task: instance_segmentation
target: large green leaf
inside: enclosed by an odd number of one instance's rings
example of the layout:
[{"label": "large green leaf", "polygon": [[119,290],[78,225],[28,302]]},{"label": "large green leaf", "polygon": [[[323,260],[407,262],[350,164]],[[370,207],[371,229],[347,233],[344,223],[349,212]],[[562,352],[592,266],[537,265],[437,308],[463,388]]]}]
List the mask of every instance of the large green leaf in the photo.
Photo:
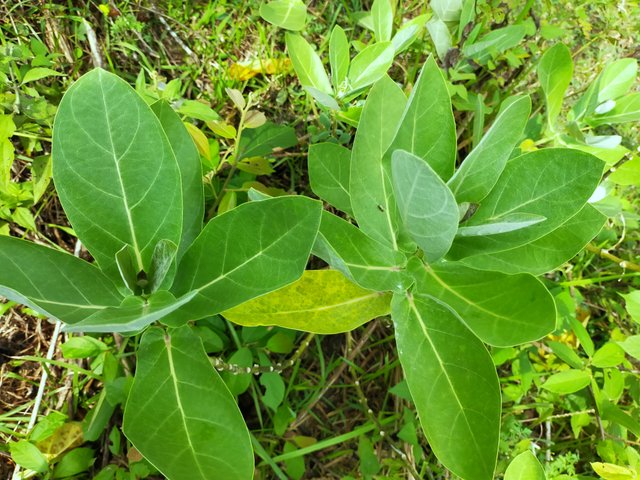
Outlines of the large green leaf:
[{"label": "large green leaf", "polygon": [[463,54],[471,58],[481,64],[485,64],[498,54],[516,46],[522,41],[526,34],[526,27],[520,23],[515,25],[511,25],[491,31],[474,43],[465,42],[463,49]]},{"label": "large green leaf", "polygon": [[564,223],[547,234],[531,242],[518,247],[501,251],[467,257],[460,261],[471,267],[508,273],[527,272],[537,276],[553,270],[557,268],[572,258],[583,249],[585,245],[593,239],[602,228],[607,218],[591,205],[585,205],[579,212]]},{"label": "large green leaf", "polygon": [[596,114],[586,120],[590,125],[595,126],[614,124],[629,122],[636,122],[640,121],[640,93],[632,93],[616,100],[615,101],[615,106],[606,113],[600,115]]},{"label": "large green leaf", "polygon": [[131,245],[135,254],[135,265],[138,270],[148,270],[155,244],[163,238],[179,245],[182,227],[182,194],[180,174],[173,151],[158,119],[151,109],[127,83],[116,76],[97,68],[85,75],[68,90],[58,108],[53,131],[53,173],[57,191],[65,211],[77,234],[105,272],[115,279],[119,279],[114,255],[126,245]]},{"label": "large green leaf", "polygon": [[390,0],[374,0],[371,8],[371,12],[373,24],[373,28],[376,42],[386,42],[390,41],[393,27],[393,11]]},{"label": "large green leaf", "polygon": [[242,205],[215,218],[207,224],[201,234],[184,255],[178,269],[172,290],[177,298],[194,291],[198,292],[193,300],[171,315],[167,320],[173,325],[215,314],[295,281],[302,275],[319,226],[322,207],[320,202],[303,197],[278,197]]},{"label": "large green leaf", "polygon": [[451,246],[457,230],[459,216],[458,207],[452,193],[435,171],[423,160],[412,154],[402,150],[396,150],[393,155],[392,161],[393,181],[393,188],[403,223],[410,235],[424,252],[427,260],[433,262],[444,256]]},{"label": "large green leaf", "polygon": [[260,7],[260,15],[263,19],[276,26],[294,31],[298,31],[303,29],[305,25],[307,17],[307,9],[305,3],[301,0],[274,0],[264,3]]},{"label": "large green leaf", "polygon": [[476,270],[457,263],[440,263],[432,265],[425,265],[417,261],[412,267],[412,272],[416,275],[419,291],[431,295],[451,307],[465,324],[470,329],[484,342],[496,346],[511,346],[540,339],[554,330],[556,321],[556,310],[553,297],[537,278],[528,274],[508,275],[496,272]]},{"label": "large green leaf", "polygon": [[349,68],[348,77],[350,90],[355,92],[374,83],[384,76],[391,65],[395,54],[395,50],[391,42],[384,42],[370,45],[364,49],[352,60]]},{"label": "large green leaf", "polygon": [[124,433],[140,453],[171,480],[207,480],[213,477],[246,480],[250,480],[253,475],[253,456],[249,433],[233,397],[212,365],[204,350],[200,339],[186,326],[171,332],[169,336],[158,328],[150,328],[143,336],[137,354],[137,365],[135,379],[125,408],[123,428]]},{"label": "large green leaf", "polygon": [[508,159],[522,135],[531,110],[531,100],[527,95],[518,97],[512,97],[503,102],[501,109],[492,126],[479,143],[465,159],[461,166],[450,180],[448,184],[459,203],[466,202],[478,203],[491,191],[505,167]]},{"label": "large green leaf", "polygon": [[473,216],[461,226],[472,226],[495,222],[517,212],[542,216],[547,219],[525,228],[499,234],[481,237],[457,237],[450,252],[452,258],[459,258],[514,248],[533,241],[553,231],[581,210],[594,191],[601,177],[603,162],[589,154],[569,149],[544,149],[522,155],[508,162],[506,168],[491,192],[484,200]]},{"label": "large green leaf", "polygon": [[125,298],[120,306],[114,307],[108,307],[73,325],[65,327],[66,332],[102,332],[107,333],[116,332],[123,333],[140,331],[145,327],[169,314],[190,301],[197,294],[193,291],[177,300],[169,291],[159,291],[146,298],[139,296],[130,296]]},{"label": "large green leaf", "polygon": [[564,44],[558,43],[544,53],[538,65],[538,75],[545,98],[547,110],[547,118],[549,127],[553,129],[557,118],[561,110],[565,92],[571,82],[573,71],[573,63],[570,50]]},{"label": "large green leaf", "polygon": [[406,103],[406,99],[401,89],[386,75],[374,85],[370,92],[363,108],[354,142],[351,161],[350,182],[351,206],[359,227],[369,236],[396,249],[398,248],[396,237],[396,228],[399,223],[395,202],[392,194],[390,158],[383,159],[384,155],[394,138]]},{"label": "large green leaf", "polygon": [[335,25],[332,31],[329,44],[329,54],[331,70],[331,80],[336,91],[338,92],[347,77],[350,61],[349,42],[343,29],[339,25]]},{"label": "large green leaf", "polygon": [[469,331],[450,310],[429,296],[417,294],[395,294],[392,303],[392,316],[396,331],[396,343],[407,382],[430,447],[442,463],[455,474],[467,480],[492,480],[495,467],[499,438],[501,403],[499,382],[490,356],[482,342]]},{"label": "large green leaf", "polygon": [[530,451],[526,451],[517,456],[509,465],[505,473],[504,480],[546,480],[546,476],[543,468],[538,460]]},{"label": "large green leaf", "polygon": [[608,64],[600,75],[600,79],[597,98],[599,103],[618,98],[627,93],[636,80],[638,69],[637,59],[631,58],[624,58]]},{"label": "large green leaf", "polygon": [[[449,179],[453,173],[456,157],[456,133],[450,98],[445,80],[433,57],[429,57],[422,69],[410,96],[401,120],[399,128],[386,156],[390,157],[394,151],[400,149],[405,150],[419,157],[428,163],[438,174],[445,181]],[[395,122],[386,124],[395,127]]]},{"label": "large green leaf", "polygon": [[344,220],[324,210],[319,231],[312,253],[325,261],[334,268],[340,271],[364,288],[381,291],[401,291],[409,286],[410,279],[404,268],[406,261],[405,255],[369,237],[358,228]]},{"label": "large green leaf", "polygon": [[308,171],[311,187],[315,194],[338,209],[350,214],[352,213],[349,186],[351,151],[342,146],[334,143],[319,143],[310,146],[308,154]]},{"label": "large green leaf", "polygon": [[183,213],[181,242],[179,246],[178,258],[186,250],[202,229],[204,212],[204,200],[202,170],[199,153],[191,136],[186,129],[180,118],[166,101],[159,101],[151,105],[151,108],[158,118],[167,136],[179,167],[182,185]]},{"label": "large green leaf", "polygon": [[391,294],[364,289],[353,283],[337,270],[307,270],[299,280],[288,286],[242,304],[222,313],[228,319],[238,324],[248,326],[271,325],[321,334],[334,334],[349,331],[374,318],[386,315],[390,312]]},{"label": "large green leaf", "polygon": [[95,266],[71,255],[16,238],[0,235],[0,295],[28,306],[41,313],[68,323],[75,323],[99,311],[120,304],[123,298],[111,281]]}]

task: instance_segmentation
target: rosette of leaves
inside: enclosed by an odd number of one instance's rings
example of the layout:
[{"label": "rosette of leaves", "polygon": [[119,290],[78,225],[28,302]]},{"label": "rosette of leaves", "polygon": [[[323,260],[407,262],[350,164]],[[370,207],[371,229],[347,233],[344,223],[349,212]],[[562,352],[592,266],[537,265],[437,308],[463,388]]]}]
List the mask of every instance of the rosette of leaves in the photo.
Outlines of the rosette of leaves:
[{"label": "rosette of leaves", "polygon": [[[309,147],[309,172],[312,189],[323,200],[345,213],[345,219],[324,211],[313,253],[364,289],[382,296],[388,302],[395,329],[398,352],[408,385],[430,447],[442,463],[455,474],[467,480],[492,480],[498,451],[501,410],[500,388],[496,371],[486,345],[505,347],[534,341],[555,330],[556,307],[552,296],[537,276],[554,269],[577,254],[600,230],[606,218],[588,203],[601,178],[604,163],[588,153],[562,148],[544,149],[519,155],[517,148],[532,108],[528,95],[506,98],[491,127],[457,169],[456,128],[446,82],[432,57],[426,63],[408,99],[398,85],[386,76],[375,83],[366,101],[351,150],[330,142]],[[287,327],[330,333],[335,310],[322,303],[312,305],[302,292],[305,277],[297,283],[225,312],[227,317],[239,323],[280,325],[280,312],[286,309],[295,314],[287,317]],[[348,324],[343,322],[334,332],[348,330],[363,322],[361,317]],[[306,298],[306,303],[295,303],[298,298]]]},{"label": "rosette of leaves", "polygon": [[0,236],[0,294],[64,323],[66,331],[142,333],[137,352],[136,374],[124,411],[123,432],[144,457],[170,479],[218,478],[250,479],[253,475],[253,455],[250,437],[236,402],[208,358],[200,339],[186,323],[215,314],[296,281],[302,274],[320,224],[322,203],[308,198],[285,196],[240,206],[203,224],[204,206],[201,165],[195,145],[177,114],[163,101],[149,105],[123,80],[98,68],[82,77],[65,93],[55,119],[53,134],[53,176],[59,198],[78,238],[95,259],[94,263],[21,239]]}]

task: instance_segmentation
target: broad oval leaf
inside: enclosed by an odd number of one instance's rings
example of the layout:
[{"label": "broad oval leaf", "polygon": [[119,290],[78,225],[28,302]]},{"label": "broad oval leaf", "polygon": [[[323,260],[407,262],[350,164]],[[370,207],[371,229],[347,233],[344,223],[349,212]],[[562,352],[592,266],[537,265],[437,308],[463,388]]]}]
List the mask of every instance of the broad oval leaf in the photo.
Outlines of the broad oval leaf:
[{"label": "broad oval leaf", "polygon": [[493,190],[484,200],[473,216],[461,226],[474,226],[499,221],[509,215],[523,213],[544,216],[546,220],[526,228],[500,234],[482,237],[457,237],[451,250],[452,258],[456,259],[478,254],[501,251],[527,244],[553,231],[581,210],[593,193],[601,177],[604,162],[591,155],[571,149],[550,149],[536,150],[510,160]]},{"label": "broad oval leaf", "polygon": [[308,198],[291,196],[267,199],[242,205],[215,218],[207,224],[201,234],[184,255],[178,269],[172,291],[178,298],[195,290],[196,294],[193,300],[164,320],[173,325],[179,325],[189,320],[194,320],[226,310],[251,299],[282,287],[298,279],[303,272],[319,227],[322,203]]},{"label": "broad oval leaf", "polygon": [[178,253],[178,259],[202,230],[204,213],[204,199],[202,169],[199,153],[192,138],[180,118],[166,101],[159,101],[151,105],[152,110],[158,118],[174,153],[180,172],[182,187],[183,210],[182,233]]},{"label": "broad oval leaf", "polygon": [[589,371],[572,369],[551,375],[542,386],[542,388],[558,394],[568,394],[576,392],[588,386],[591,381],[591,375]]},{"label": "broad oval leaf", "polygon": [[285,38],[288,52],[301,85],[306,88],[310,88],[329,96],[333,94],[331,84],[320,58],[313,48],[304,38],[299,35],[287,33]]},{"label": "broad oval leaf", "polygon": [[146,298],[139,296],[130,296],[125,298],[119,306],[106,308],[75,324],[65,327],[66,332],[94,332],[109,333],[114,332],[123,333],[136,332],[141,330],[152,323],[161,319],[190,301],[195,296],[195,292],[190,292],[177,300],[169,291],[159,291]]},{"label": "broad oval leaf", "polygon": [[398,250],[396,232],[399,221],[394,198],[392,192],[390,159],[384,156],[394,138],[406,103],[406,99],[402,90],[386,75],[374,85],[367,98],[360,119],[352,151],[350,178],[351,203],[354,215],[360,228],[369,236]]},{"label": "broad oval leaf", "polygon": [[599,232],[606,221],[606,217],[588,203],[575,215],[564,223],[547,234],[529,243],[511,249],[463,258],[461,262],[472,267],[487,270],[494,270],[506,273],[517,273],[526,272],[535,275],[541,275],[557,268],[578,254]]},{"label": "broad oval leaf", "polygon": [[53,171],[56,188],[65,211],[76,233],[104,271],[112,278],[119,279],[114,257],[127,244],[134,249],[137,271],[148,270],[156,243],[164,238],[179,245],[182,228],[182,193],[180,174],[173,151],[157,117],[135,91],[122,79],[101,69],[96,69],[86,74],[68,90],[60,104],[55,120],[53,134]]},{"label": "broad oval leaf", "polygon": [[484,64],[493,58],[497,53],[501,53],[516,46],[522,41],[526,34],[526,28],[522,23],[501,28],[491,31],[474,43],[465,42],[463,49],[463,54],[475,60],[477,63]]},{"label": "broad oval leaf", "polygon": [[360,52],[351,62],[348,74],[349,87],[352,93],[357,91],[374,83],[384,76],[392,64],[395,53],[395,51],[391,42],[383,42],[370,45]]},{"label": "broad oval leaf", "polygon": [[312,252],[334,268],[340,271],[362,287],[379,291],[402,291],[410,285],[410,276],[403,270],[407,260],[405,255],[369,237],[358,228],[344,220],[326,211],[323,211],[320,227]]},{"label": "broad oval leaf", "polygon": [[249,433],[233,397],[214,368],[205,352],[200,339],[186,326],[171,332],[168,336],[160,328],[150,328],[143,336],[137,354],[137,365],[135,379],[125,408],[123,430],[127,437],[144,457],[171,480],[209,480],[214,471],[216,477],[243,480],[250,480],[253,476],[253,455]]},{"label": "broad oval leaf", "polygon": [[553,331],[556,323],[556,309],[554,299],[539,279],[529,274],[507,275],[496,272],[476,270],[457,263],[440,263],[426,266],[419,261],[411,270],[416,275],[419,291],[434,297],[451,307],[468,328],[474,332],[483,342],[496,346],[512,346],[539,339]]},{"label": "broad oval leaf", "polygon": [[308,171],[311,187],[314,193],[331,205],[346,213],[352,214],[349,186],[351,155],[351,151],[340,145],[333,143],[319,143],[310,146],[308,154]]},{"label": "broad oval leaf", "polygon": [[76,323],[101,310],[119,305],[123,298],[113,283],[95,266],[71,255],[16,238],[0,235],[0,294],[8,299],[21,303],[43,314],[69,324]]},{"label": "broad oval leaf", "polygon": [[332,31],[329,44],[329,54],[331,70],[331,80],[336,91],[340,90],[343,83],[347,78],[350,62],[349,42],[343,29],[337,24]]},{"label": "broad oval leaf", "polygon": [[374,0],[371,10],[374,34],[376,42],[387,42],[391,40],[391,35],[393,27],[393,11],[390,0]]},{"label": "broad oval leaf", "polygon": [[409,388],[429,444],[440,461],[455,474],[467,480],[492,480],[497,456],[499,438],[501,403],[499,382],[490,356],[482,342],[462,324],[454,314],[429,296],[417,294],[395,294],[392,303],[392,316],[395,327],[399,356]]},{"label": "broad oval leaf", "polygon": [[273,0],[260,5],[260,16],[269,23],[282,28],[293,31],[298,31],[303,29],[306,23],[307,15],[307,9],[305,3],[301,0]]},{"label": "broad oval leaf", "polygon": [[637,60],[633,58],[625,58],[613,62],[607,65],[600,75],[600,79],[598,87],[598,103],[616,99],[627,93],[635,81],[637,76],[638,68]]},{"label": "broad oval leaf", "polygon": [[391,156],[395,150],[405,150],[424,160],[443,180],[447,181],[453,173],[456,157],[456,133],[450,98],[445,80],[433,57],[430,56],[423,67],[409,98],[396,135],[387,153],[387,157]]},{"label": "broad oval leaf", "polygon": [[341,272],[334,270],[314,270],[305,272],[299,280],[288,286],[242,304],[222,313],[229,321],[246,326],[273,325],[291,329],[324,334],[335,334],[349,331],[372,319],[386,315],[390,312],[390,294],[364,289],[347,279]]},{"label": "broad oval leaf", "polygon": [[530,451],[526,451],[517,456],[509,465],[505,473],[504,480],[546,480],[546,476],[543,467],[534,455]]},{"label": "broad oval leaf", "polygon": [[413,239],[424,252],[427,260],[433,262],[444,256],[451,246],[457,230],[459,215],[458,209],[454,196],[446,185],[434,170],[423,160],[405,151],[400,150],[394,152],[392,160],[393,187],[400,215],[407,230]]},{"label": "broad oval leaf", "polygon": [[561,110],[564,95],[571,81],[573,72],[573,63],[570,50],[564,44],[560,43],[555,45],[544,53],[539,62],[537,72],[544,95],[547,109],[547,119],[549,127],[553,130],[558,116]]},{"label": "broad oval leaf", "polygon": [[531,100],[527,95],[518,97],[512,97],[503,102],[501,109],[493,124],[479,143],[465,159],[448,183],[458,202],[470,202],[477,203],[486,197],[495,185],[504,169],[511,154],[521,137],[529,117],[531,109]]}]

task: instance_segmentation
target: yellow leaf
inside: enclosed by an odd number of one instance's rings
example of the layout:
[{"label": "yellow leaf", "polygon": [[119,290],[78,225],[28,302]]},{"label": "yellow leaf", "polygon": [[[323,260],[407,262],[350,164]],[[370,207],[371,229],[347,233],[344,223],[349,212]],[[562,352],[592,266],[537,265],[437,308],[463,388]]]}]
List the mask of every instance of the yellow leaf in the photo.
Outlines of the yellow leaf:
[{"label": "yellow leaf", "polygon": [[522,152],[530,152],[534,151],[538,149],[535,144],[535,142],[531,139],[525,139],[520,145],[519,147]]},{"label": "yellow leaf", "polygon": [[333,334],[349,331],[374,318],[389,314],[391,294],[363,289],[349,280],[337,270],[307,270],[299,280],[288,286],[252,300],[226,311],[221,314],[231,321],[245,326],[274,325],[297,330],[323,334]]},{"label": "yellow leaf", "polygon": [[65,452],[83,444],[83,435],[82,424],[79,422],[69,422],[60,426],[53,434],[37,444],[38,449],[42,452],[49,461],[58,457]]},{"label": "yellow leaf", "polygon": [[235,137],[237,132],[233,126],[221,121],[207,121],[206,123],[209,128],[213,131],[213,133],[221,137],[231,139]]},{"label": "yellow leaf", "polygon": [[595,472],[602,478],[609,480],[633,480],[637,478],[636,473],[632,470],[628,468],[619,466],[613,464],[607,463],[593,462],[591,465]]},{"label": "yellow leaf", "polygon": [[210,148],[208,140],[204,133],[200,129],[194,125],[185,121],[184,124],[195,143],[198,150],[209,162],[210,160]]}]

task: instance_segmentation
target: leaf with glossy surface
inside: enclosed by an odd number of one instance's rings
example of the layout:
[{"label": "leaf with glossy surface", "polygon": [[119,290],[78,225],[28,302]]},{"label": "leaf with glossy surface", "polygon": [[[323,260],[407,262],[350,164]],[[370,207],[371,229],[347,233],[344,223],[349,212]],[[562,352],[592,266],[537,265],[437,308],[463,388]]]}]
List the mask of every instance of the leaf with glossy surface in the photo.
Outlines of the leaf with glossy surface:
[{"label": "leaf with glossy surface", "polygon": [[393,27],[393,12],[390,0],[374,0],[371,10],[374,34],[375,36],[376,42],[387,42],[391,39],[391,35]]},{"label": "leaf with glossy surface", "polygon": [[468,480],[492,480],[496,462],[499,438],[501,403],[499,382],[490,356],[482,342],[465,327],[454,314],[429,296],[416,294],[401,295],[396,294],[392,301],[392,316],[396,332],[396,343],[407,382],[429,444],[439,460],[455,474]]},{"label": "leaf with glossy surface", "polygon": [[591,381],[591,375],[589,371],[572,369],[551,375],[542,386],[542,388],[558,394],[567,394],[574,393],[588,386]]},{"label": "leaf with glossy surface", "polygon": [[447,181],[453,173],[456,156],[456,133],[450,98],[445,80],[433,57],[429,57],[422,69],[410,96],[396,135],[387,153],[388,158],[396,150],[405,150],[424,160],[443,180]]},{"label": "leaf with glossy surface", "polygon": [[553,129],[557,118],[561,110],[564,95],[571,81],[573,72],[573,61],[568,47],[561,43],[555,45],[545,52],[541,58],[538,67],[538,75],[541,87],[545,96],[545,100],[547,108],[547,119],[549,127]]},{"label": "leaf with glossy surface", "polygon": [[518,97],[511,97],[503,102],[501,109],[492,126],[482,138],[480,142],[465,159],[448,184],[459,203],[466,202],[478,203],[486,197],[495,185],[504,169],[511,154],[521,138],[531,111],[531,100],[527,95]]},{"label": "leaf with glossy surface", "polygon": [[248,430],[233,397],[212,365],[202,346],[201,340],[186,327],[172,331],[168,336],[159,328],[149,329],[143,336],[137,354],[137,366],[135,378],[125,409],[123,431],[139,452],[166,476],[172,480],[208,480],[213,472],[221,478],[251,479],[253,475],[253,454]]},{"label": "leaf with glossy surface", "polygon": [[503,347],[515,345],[540,339],[554,330],[556,322],[556,309],[553,297],[538,279],[528,274],[508,275],[496,272],[476,270],[457,263],[441,263],[437,264],[413,266],[412,270],[416,276],[419,291],[438,299],[451,307],[468,328],[472,330],[482,341],[491,345]]},{"label": "leaf with glossy surface", "polygon": [[549,148],[525,154],[510,160],[493,190],[484,200],[476,212],[463,226],[475,226],[499,221],[509,215],[523,213],[544,216],[546,220],[526,228],[500,234],[482,237],[457,237],[450,252],[453,259],[457,259],[473,255],[505,250],[521,246],[534,241],[556,229],[580,211],[592,195],[601,177],[604,162],[591,155],[571,149],[553,149]]},{"label": "leaf with glossy surface", "polygon": [[56,188],[65,211],[76,233],[104,271],[115,279],[120,279],[114,257],[127,244],[134,248],[137,270],[148,270],[156,243],[164,238],[179,245],[182,228],[182,193],[180,174],[173,151],[157,117],[150,108],[125,81],[101,69],[96,69],[83,76],[66,93],[58,109],[53,129],[53,171]]},{"label": "leaf with glossy surface", "polygon": [[95,266],[71,255],[16,238],[0,235],[0,295],[29,307],[49,317],[68,323],[76,323],[103,309],[119,305],[123,298],[113,283]]},{"label": "leaf with glossy surface", "polygon": [[393,153],[392,163],[393,181],[393,187],[400,215],[408,232],[425,254],[425,258],[430,262],[435,261],[444,256],[451,246],[457,230],[459,215],[458,209],[454,196],[446,185],[433,169],[420,158],[405,151],[398,150]]},{"label": "leaf with glossy surface", "polygon": [[301,85],[306,88],[315,98],[314,92],[317,91],[330,97],[333,93],[331,84],[320,58],[313,48],[304,38],[299,35],[287,33],[285,38],[288,52]]},{"label": "leaf with glossy surface", "polygon": [[463,258],[461,262],[469,266],[485,270],[494,270],[506,273],[517,273],[526,272],[535,275],[541,275],[557,268],[578,254],[601,230],[606,220],[606,216],[590,205],[585,205],[582,210],[564,223],[547,234],[531,242],[515,248]]},{"label": "leaf with glossy surface", "polygon": [[340,145],[333,143],[319,143],[310,146],[308,154],[308,171],[311,187],[314,193],[331,205],[346,213],[352,214],[349,186],[351,151]]},{"label": "leaf with glossy surface", "polygon": [[331,70],[331,80],[335,89],[337,90],[341,88],[341,86],[347,77],[350,61],[349,42],[343,29],[337,24],[332,31],[329,44],[329,54]]},{"label": "leaf with glossy surface", "polygon": [[385,76],[373,86],[363,108],[354,142],[351,161],[350,184],[351,203],[354,215],[360,228],[369,236],[397,250],[396,227],[399,223],[398,215],[392,192],[390,158],[383,158],[394,137],[407,100],[402,91],[389,77]]},{"label": "leaf with glossy surface", "polygon": [[546,480],[546,476],[543,467],[534,455],[530,451],[526,451],[517,456],[509,465],[505,473],[504,480]]},{"label": "leaf with glossy surface", "polygon": [[194,291],[178,299],[166,291],[159,291],[146,298],[139,296],[130,296],[125,298],[119,306],[106,308],[77,323],[70,326],[66,326],[64,330],[68,332],[92,332],[109,333],[116,332],[120,333],[137,332],[154,322],[159,320],[187,303],[196,295]]},{"label": "leaf with glossy surface", "polygon": [[334,268],[340,271],[362,287],[379,291],[401,291],[407,288],[411,280],[403,268],[406,263],[405,255],[369,237],[356,227],[344,220],[326,211],[323,211],[320,229],[313,248],[312,253],[325,261]]},{"label": "leaf with glossy surface", "polygon": [[180,118],[166,101],[159,101],[151,105],[152,110],[158,118],[174,153],[180,172],[182,187],[182,197],[183,209],[182,232],[178,255],[178,259],[201,231],[203,225],[204,211],[204,198],[202,174],[202,169],[199,154],[194,142]]},{"label": "leaf with glossy surface", "polygon": [[395,53],[395,51],[391,42],[383,42],[370,45],[360,52],[351,62],[348,74],[349,87],[352,92],[359,90],[374,83],[384,76],[392,64]]},{"label": "leaf with glossy surface", "polygon": [[298,31],[303,29],[306,23],[307,15],[307,11],[305,3],[301,0],[274,0],[262,4],[260,8],[260,16],[269,23],[282,28],[293,31]]},{"label": "leaf with glossy surface", "polygon": [[173,325],[215,314],[293,282],[302,275],[319,227],[322,206],[320,202],[303,197],[285,196],[244,204],[211,220],[184,256],[178,268],[172,291],[178,298],[195,290],[196,297],[167,319]]},{"label": "leaf with glossy surface", "polygon": [[341,272],[334,270],[314,270],[305,272],[299,280],[288,286],[244,303],[222,313],[229,321],[246,326],[273,325],[291,329],[322,334],[335,334],[349,331],[374,318],[386,315],[390,312],[390,294],[364,289],[347,279]]}]

